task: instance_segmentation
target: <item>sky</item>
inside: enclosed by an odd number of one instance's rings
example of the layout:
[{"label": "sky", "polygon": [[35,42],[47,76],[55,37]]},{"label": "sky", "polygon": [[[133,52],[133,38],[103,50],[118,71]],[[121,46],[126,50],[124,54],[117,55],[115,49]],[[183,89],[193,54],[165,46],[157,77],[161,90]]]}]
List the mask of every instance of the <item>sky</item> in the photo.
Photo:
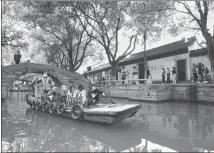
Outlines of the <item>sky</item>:
[{"label": "sky", "polygon": [[[190,31],[186,32],[183,32],[178,35],[179,36],[174,37],[169,34],[166,32],[163,33],[165,34],[161,36],[160,41],[152,43],[148,43],[147,45],[147,49],[149,49],[157,47],[163,45],[179,40],[183,38],[188,38],[195,35],[194,32]],[[44,63],[45,65],[45,59],[39,57],[44,57],[44,53],[43,55],[35,55],[34,59],[31,59],[30,56],[33,53],[37,50],[38,50],[38,46],[37,42],[36,42],[28,36],[26,38],[28,41],[30,45],[29,44],[28,52],[25,52],[25,54],[22,54],[22,57],[21,62],[24,62],[30,59],[32,63]],[[123,33],[125,31],[121,31],[119,35],[119,52],[117,53],[121,54],[127,47],[129,43],[129,41],[128,37],[124,36]],[[77,72],[82,73],[86,70],[86,67],[93,65],[99,66],[100,65],[108,62],[107,58],[103,61],[101,62],[93,61],[92,58],[86,60]],[[210,17],[208,20],[208,28],[209,28],[211,33],[213,33],[214,20],[211,20],[211,18],[214,19],[214,16]],[[144,50],[144,46],[140,43],[135,45],[137,46],[136,47],[133,53],[136,53]],[[174,16],[174,22],[178,21],[179,19],[183,14],[177,14],[177,16]],[[200,35],[197,35],[197,37],[199,41],[203,39],[204,38]],[[183,7],[178,6],[176,7],[180,10],[184,10]],[[15,28],[20,29],[22,28],[22,26],[18,26]],[[188,2],[186,3],[190,3],[192,2]],[[31,31],[29,34],[30,35]]]}]

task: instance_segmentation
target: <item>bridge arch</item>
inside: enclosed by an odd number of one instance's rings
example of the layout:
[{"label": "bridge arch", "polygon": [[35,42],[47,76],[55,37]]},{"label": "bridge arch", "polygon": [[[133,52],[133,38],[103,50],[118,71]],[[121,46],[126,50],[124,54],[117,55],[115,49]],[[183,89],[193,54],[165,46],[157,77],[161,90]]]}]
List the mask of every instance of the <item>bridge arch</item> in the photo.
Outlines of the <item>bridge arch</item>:
[{"label": "bridge arch", "polygon": [[2,67],[2,78],[1,91],[2,97],[7,97],[8,93],[8,91],[13,82],[22,76],[28,73],[38,73],[43,74],[41,73],[47,72],[50,77],[59,85],[65,84],[66,85],[70,85],[71,83],[75,85],[77,85],[81,84],[87,88],[89,84],[89,81],[83,76],[75,72],[70,72],[51,65],[38,64],[34,63],[20,63],[20,64],[5,66]]}]

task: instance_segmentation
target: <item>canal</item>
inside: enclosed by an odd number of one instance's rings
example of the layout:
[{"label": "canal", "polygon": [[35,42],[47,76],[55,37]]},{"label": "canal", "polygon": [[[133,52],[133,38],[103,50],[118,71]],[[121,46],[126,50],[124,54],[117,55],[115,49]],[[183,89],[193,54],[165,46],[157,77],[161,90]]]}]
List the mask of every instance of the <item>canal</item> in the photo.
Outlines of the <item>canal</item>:
[{"label": "canal", "polygon": [[183,102],[151,103],[145,103],[118,99],[114,99],[119,103],[141,103],[142,107],[134,117],[122,121],[111,126],[103,126],[69,119],[58,116],[36,111],[29,108],[24,99],[26,93],[12,92],[7,101],[2,102],[2,151],[23,152],[106,152],[160,152],[192,152],[205,152],[214,150],[214,105],[206,105]]}]

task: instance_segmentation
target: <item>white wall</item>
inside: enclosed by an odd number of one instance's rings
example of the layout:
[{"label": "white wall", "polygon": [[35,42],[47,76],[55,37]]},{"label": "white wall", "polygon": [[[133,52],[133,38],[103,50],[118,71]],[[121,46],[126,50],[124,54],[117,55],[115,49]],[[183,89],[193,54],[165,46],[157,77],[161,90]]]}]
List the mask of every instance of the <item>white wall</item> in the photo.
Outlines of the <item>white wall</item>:
[{"label": "white wall", "polygon": [[[157,81],[161,81],[162,79],[161,75],[162,73],[162,67],[166,69],[167,68],[173,69],[171,68],[174,66],[176,66],[176,62],[180,60],[186,60],[186,64],[187,68],[186,67],[187,80],[191,80],[190,79],[192,75],[192,64],[195,63],[202,63],[206,66],[207,66],[210,71],[210,63],[207,56],[195,57],[194,57],[190,59],[189,54],[190,53],[186,53],[184,54],[183,54],[172,56],[154,60],[148,61],[148,63],[152,77],[152,80]],[[133,75],[133,66],[136,66],[136,71],[138,71],[138,64],[129,64],[131,65],[126,65],[124,69],[123,70],[121,66],[121,73],[118,73],[118,80],[119,80],[123,79],[121,77],[122,72],[125,72],[127,77],[126,76],[126,80],[137,79],[138,79],[138,75]],[[107,71],[101,73],[106,75],[109,72]],[[94,81],[92,76],[87,79],[92,80]],[[96,77],[94,78],[95,80],[96,78]]]},{"label": "white wall", "polygon": [[[134,70],[136,73],[138,70],[138,64],[131,64],[129,65],[128,65],[120,67],[121,69],[121,73],[118,73],[118,80],[122,80],[122,73],[125,72],[126,74],[126,80],[129,80],[138,79],[138,75],[133,75]],[[136,66],[135,71],[133,67],[135,66],[135,68]],[[124,69],[121,67],[126,67]]]},{"label": "white wall", "polygon": [[189,53],[184,53],[186,54],[183,54],[167,57],[159,59],[148,61],[149,68],[152,76],[152,80],[157,81],[161,81],[162,79],[161,75],[162,73],[162,68],[165,68],[165,71],[168,67],[171,70],[174,65],[176,68],[176,62],[179,60],[183,60],[185,59],[187,63],[186,62],[187,68],[186,67],[187,71],[186,69],[187,76],[187,80],[189,80],[191,76],[190,75],[190,66]]}]

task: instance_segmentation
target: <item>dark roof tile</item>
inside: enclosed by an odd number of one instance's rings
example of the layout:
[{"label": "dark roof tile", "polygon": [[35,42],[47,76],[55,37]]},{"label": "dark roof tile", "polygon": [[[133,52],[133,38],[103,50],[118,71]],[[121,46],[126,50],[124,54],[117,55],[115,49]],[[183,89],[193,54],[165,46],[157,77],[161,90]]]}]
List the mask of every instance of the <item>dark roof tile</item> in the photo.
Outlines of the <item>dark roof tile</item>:
[{"label": "dark roof tile", "polygon": [[[181,49],[186,48],[192,44],[195,40],[195,37],[192,37],[188,39],[187,40],[185,43],[185,39],[168,44],[158,47],[148,50],[146,52],[147,57],[150,56],[154,56],[167,53],[172,52],[176,50],[177,50]],[[123,62],[133,60],[139,59],[144,57],[144,51],[137,53],[132,55],[128,58],[122,61]]]}]

